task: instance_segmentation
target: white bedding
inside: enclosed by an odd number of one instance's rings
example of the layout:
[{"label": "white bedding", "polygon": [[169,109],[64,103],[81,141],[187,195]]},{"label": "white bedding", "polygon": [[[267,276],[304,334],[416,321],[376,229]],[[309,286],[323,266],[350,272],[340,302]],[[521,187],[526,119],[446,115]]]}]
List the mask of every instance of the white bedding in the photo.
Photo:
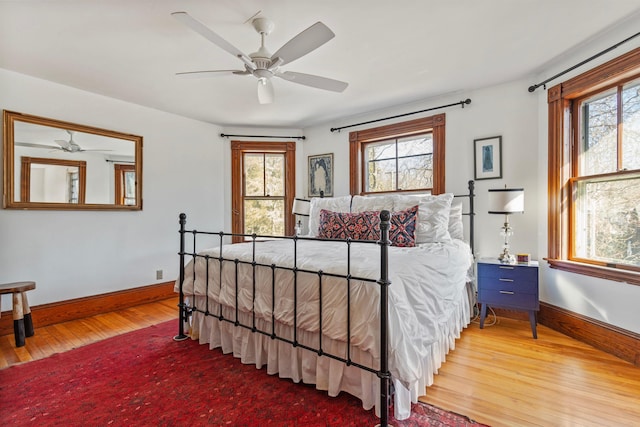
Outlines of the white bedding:
[{"label": "white bedding", "polygon": [[[450,243],[423,244],[413,248],[389,247],[389,367],[395,388],[396,419],[409,417],[410,403],[422,395],[460,332],[469,322],[469,308],[465,287],[468,271],[473,262],[469,245],[454,238]],[[269,372],[300,381],[310,382],[334,395],[343,390],[360,397],[366,410],[378,404],[376,400],[378,379],[374,375],[309,352],[232,325],[195,312],[192,324],[192,337],[240,357],[247,363],[266,364]],[[379,284],[351,279],[351,347],[353,359],[376,369],[379,365]],[[322,279],[322,322],[323,350],[346,357],[346,280],[324,275]],[[271,332],[271,268],[259,266],[256,270],[257,297],[254,304],[252,299],[252,266],[238,264],[239,285],[238,298],[240,310],[246,313],[254,305],[259,328]],[[338,274],[346,274],[347,249],[345,243],[298,240],[296,268]],[[318,316],[319,299],[317,275],[298,272],[297,332],[299,341],[314,348],[318,346],[319,327]],[[218,315],[217,302],[229,307],[235,305],[235,263],[226,261],[223,268],[223,287],[219,285],[218,258],[209,265],[209,310]],[[276,320],[278,333],[292,335],[293,317],[293,272],[278,269],[276,273]],[[353,242],[351,246],[351,276],[377,280],[380,274],[380,250],[378,245]],[[293,267],[293,240],[256,242],[256,263]],[[199,309],[205,309],[206,261],[198,257],[195,263],[195,282],[193,260],[185,269],[184,293],[194,299]],[[251,260],[251,243],[223,246],[223,258]],[[236,319],[234,310],[224,308],[225,318]],[[218,257],[220,249],[216,248],[200,253]],[[251,315],[241,314],[241,322],[251,325]]]}]

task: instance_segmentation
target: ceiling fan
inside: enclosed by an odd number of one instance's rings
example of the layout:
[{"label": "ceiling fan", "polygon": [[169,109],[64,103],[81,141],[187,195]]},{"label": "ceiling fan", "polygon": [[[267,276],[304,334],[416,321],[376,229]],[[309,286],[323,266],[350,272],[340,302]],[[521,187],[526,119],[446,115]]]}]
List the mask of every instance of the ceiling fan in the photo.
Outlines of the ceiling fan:
[{"label": "ceiling fan", "polygon": [[36,148],[43,148],[53,150],[59,150],[71,153],[75,153],[89,151],[112,151],[114,150],[94,149],[84,149],[79,146],[73,139],[74,131],[69,130],[65,130],[69,135],[69,140],[54,140],[59,146],[31,143],[21,142],[17,142],[14,144],[21,146]]},{"label": "ceiling fan", "polygon": [[244,65],[244,70],[218,70],[182,72],[175,74],[182,77],[208,77],[227,74],[242,75],[252,75],[258,79],[257,91],[260,104],[268,104],[274,101],[274,91],[271,78],[276,77],[295,83],[329,91],[342,92],[347,88],[348,83],[320,76],[290,71],[281,71],[280,66],[287,64],[311,52],[332,39],[335,35],[328,27],[321,22],[317,22],[291,39],[272,55],[265,47],[265,36],[269,35],[274,27],[274,23],[267,18],[259,17],[252,20],[253,27],[261,36],[261,46],[256,52],[246,55],[203,24],[189,15],[185,12],[173,12],[173,16],[191,29],[239,59]]}]

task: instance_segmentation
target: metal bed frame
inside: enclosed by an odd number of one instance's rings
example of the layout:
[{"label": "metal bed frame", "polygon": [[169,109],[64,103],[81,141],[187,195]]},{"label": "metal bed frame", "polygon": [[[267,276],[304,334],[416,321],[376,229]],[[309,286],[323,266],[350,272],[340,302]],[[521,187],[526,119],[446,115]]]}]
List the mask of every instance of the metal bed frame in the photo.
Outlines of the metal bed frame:
[{"label": "metal bed frame", "polygon": [[[302,269],[297,267],[298,240],[329,240],[299,236],[290,237],[249,235],[220,232],[206,232],[186,229],[186,213],[179,214],[180,233],[179,300],[179,332],[173,339],[179,341],[188,338],[184,329],[190,315],[196,311],[201,313],[249,330],[289,344],[341,362],[349,366],[354,366],[374,374],[380,379],[380,426],[388,426],[391,391],[391,376],[388,365],[388,287],[391,283],[388,274],[388,258],[390,219],[390,212],[384,209],[380,214],[381,239],[376,242],[357,241],[359,244],[366,243],[380,245],[380,277],[376,280],[351,275],[351,239],[339,239],[330,241],[344,242],[347,247],[347,274],[343,275]],[[380,287],[380,369],[358,363],[351,359],[351,323],[350,319],[351,307],[350,280],[377,283]],[[197,307],[186,303],[183,288],[185,277],[185,262],[187,255],[193,259],[202,258],[206,259],[206,295],[209,290],[209,262],[216,259],[220,264],[220,275],[219,282],[222,287],[222,263],[230,262],[235,264],[235,318],[225,317],[222,313],[222,303],[217,313],[210,312],[208,298],[205,307]],[[346,357],[330,353],[324,350],[322,344],[322,279],[325,275],[345,279],[347,286],[347,353]],[[271,268],[271,331],[260,330],[256,325],[256,312],[252,311],[252,324],[248,325],[239,321],[238,296],[238,264],[251,265],[253,270],[252,299],[256,298],[255,272],[257,267]],[[317,348],[299,342],[297,338],[297,273],[309,273],[318,275],[319,313],[319,340]],[[278,336],[275,331],[276,320],[274,311],[275,305],[276,270],[284,270],[293,272],[294,296],[293,327],[293,339]],[[284,240],[292,240],[294,244],[294,267],[286,267],[255,262],[257,240],[265,238]],[[249,237],[252,244],[252,262],[236,259],[224,258],[222,249],[224,237],[237,236]],[[219,255],[215,257],[196,253],[196,235],[219,236]],[[473,253],[474,247],[474,181],[469,181],[467,194],[453,196],[469,198],[469,211],[462,214],[469,217],[470,245]],[[192,235],[193,252],[185,251],[187,233]]]}]

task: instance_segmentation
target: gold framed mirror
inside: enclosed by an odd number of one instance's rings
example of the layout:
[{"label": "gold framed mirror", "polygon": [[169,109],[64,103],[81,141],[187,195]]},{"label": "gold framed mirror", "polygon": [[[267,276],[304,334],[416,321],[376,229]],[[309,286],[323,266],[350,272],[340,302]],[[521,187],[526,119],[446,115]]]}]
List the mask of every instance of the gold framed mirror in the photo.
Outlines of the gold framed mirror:
[{"label": "gold framed mirror", "polygon": [[93,210],[142,210],[142,137],[63,121],[3,110],[4,138],[4,170],[3,207],[10,209]]}]

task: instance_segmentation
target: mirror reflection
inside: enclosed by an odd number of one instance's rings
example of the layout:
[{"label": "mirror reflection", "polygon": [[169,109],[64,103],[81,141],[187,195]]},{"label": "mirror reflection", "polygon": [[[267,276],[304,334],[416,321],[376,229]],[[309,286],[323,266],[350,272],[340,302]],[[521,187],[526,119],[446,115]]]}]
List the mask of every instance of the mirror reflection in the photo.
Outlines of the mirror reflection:
[{"label": "mirror reflection", "polygon": [[5,139],[5,207],[27,209],[142,209],[141,196],[142,137],[18,113],[4,111]]}]

